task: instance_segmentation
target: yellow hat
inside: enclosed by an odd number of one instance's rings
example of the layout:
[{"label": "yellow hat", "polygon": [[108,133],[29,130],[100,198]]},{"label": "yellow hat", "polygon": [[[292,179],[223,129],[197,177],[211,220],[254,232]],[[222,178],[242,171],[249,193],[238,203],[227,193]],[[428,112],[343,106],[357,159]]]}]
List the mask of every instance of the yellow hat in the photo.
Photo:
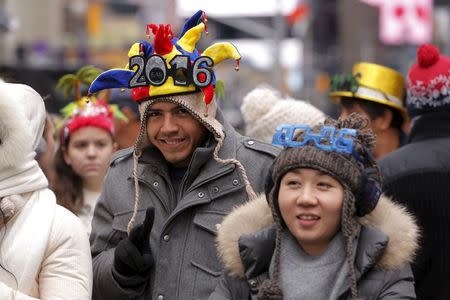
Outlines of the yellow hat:
[{"label": "yellow hat", "polygon": [[341,97],[351,97],[374,102],[389,106],[400,111],[403,117],[407,117],[406,109],[404,101],[405,89],[405,83],[403,75],[393,69],[373,63],[363,62],[353,65],[352,75],[338,75],[334,76],[331,83],[331,87],[329,95],[334,102],[339,102]]}]

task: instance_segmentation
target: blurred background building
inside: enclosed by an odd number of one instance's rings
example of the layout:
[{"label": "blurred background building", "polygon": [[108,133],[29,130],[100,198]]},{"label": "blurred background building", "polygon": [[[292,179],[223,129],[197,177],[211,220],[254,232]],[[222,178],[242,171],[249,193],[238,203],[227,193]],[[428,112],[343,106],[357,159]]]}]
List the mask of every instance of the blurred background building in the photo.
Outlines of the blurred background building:
[{"label": "blurred background building", "polygon": [[353,63],[363,60],[382,64],[395,68],[404,74],[414,59],[417,45],[422,42],[432,42],[438,45],[442,53],[450,54],[450,5],[448,0],[269,0],[252,1],[232,0],[88,0],[0,0],[0,76],[5,76],[11,80],[30,84],[43,95],[51,95],[52,100],[47,102],[48,110],[55,112],[66,103],[54,89],[57,78],[86,64],[91,64],[101,68],[122,67],[127,63],[127,52],[132,43],[145,38],[145,24],[150,23],[172,23],[175,35],[184,20],[200,8],[208,14],[209,35],[202,38],[199,48],[203,48],[217,40],[232,41],[242,53],[241,70],[235,73],[232,63],[219,65],[217,76],[225,82],[225,97],[221,105],[231,122],[238,127],[243,123],[238,109],[244,95],[258,85],[265,84],[281,90],[284,95],[307,100],[333,116],[337,112],[327,98],[330,77],[337,73],[350,72]]}]

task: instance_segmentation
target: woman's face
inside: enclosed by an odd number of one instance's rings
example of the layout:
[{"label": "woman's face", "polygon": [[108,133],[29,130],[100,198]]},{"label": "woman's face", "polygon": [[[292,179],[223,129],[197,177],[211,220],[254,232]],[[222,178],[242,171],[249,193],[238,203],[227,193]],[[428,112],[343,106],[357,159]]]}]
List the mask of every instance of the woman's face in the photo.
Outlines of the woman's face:
[{"label": "woman's face", "polygon": [[286,173],[281,180],[280,185],[278,198],[279,206],[282,217],[290,232],[294,236],[305,252],[311,255],[318,255],[324,252],[328,245],[340,228],[341,218],[341,213],[344,197],[344,193],[343,186],[334,178],[320,171],[314,169],[300,168]]},{"label": "woman's face", "polygon": [[79,129],[72,133],[67,148],[64,152],[63,150],[65,162],[72,168],[74,172],[82,178],[83,183],[96,180],[101,179],[105,176],[109,166],[110,160],[115,148],[112,138],[109,132],[94,126],[87,126]]}]

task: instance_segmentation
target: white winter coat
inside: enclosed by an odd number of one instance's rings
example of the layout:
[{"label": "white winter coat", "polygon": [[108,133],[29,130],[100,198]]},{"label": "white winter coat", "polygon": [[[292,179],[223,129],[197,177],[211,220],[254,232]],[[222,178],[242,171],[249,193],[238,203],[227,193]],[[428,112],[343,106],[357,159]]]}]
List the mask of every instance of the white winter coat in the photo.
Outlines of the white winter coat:
[{"label": "white winter coat", "polygon": [[83,226],[77,217],[64,208],[57,205],[54,193],[47,188],[48,182],[35,159],[35,150],[42,135],[46,114],[42,98],[31,88],[25,85],[4,83],[0,79],[0,282],[0,300],[54,299],[75,300],[91,299],[92,286],[92,266],[88,239]]}]

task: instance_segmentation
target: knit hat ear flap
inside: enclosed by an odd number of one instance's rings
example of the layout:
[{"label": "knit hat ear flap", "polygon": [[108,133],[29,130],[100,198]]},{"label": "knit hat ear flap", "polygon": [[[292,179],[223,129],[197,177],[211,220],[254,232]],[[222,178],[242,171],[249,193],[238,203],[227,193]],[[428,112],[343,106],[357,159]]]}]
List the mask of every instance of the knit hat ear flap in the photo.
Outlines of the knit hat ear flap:
[{"label": "knit hat ear flap", "polygon": [[282,300],[283,298],[283,294],[281,289],[277,281],[273,279],[266,279],[268,280],[264,280],[260,287],[258,295],[258,299],[263,300]]},{"label": "knit hat ear flap", "polygon": [[350,281],[350,283],[352,298],[350,299],[358,299],[357,285],[356,276],[354,268],[354,250],[353,252],[354,245],[353,243],[360,230],[360,225],[355,217],[356,209],[355,205],[356,201],[354,194],[350,190],[349,188],[344,186],[344,198],[341,216],[341,230],[346,240],[346,254],[349,271],[348,277]]},{"label": "knit hat ear flap", "polygon": [[[258,295],[258,299],[271,300],[279,300],[283,299],[283,295],[282,290],[278,283],[280,266],[281,237],[282,226],[283,222],[279,209],[277,209],[275,205],[278,201],[273,200],[278,197],[277,189],[278,190],[279,183],[278,183],[272,187],[268,196],[268,200],[270,208],[272,212],[273,217],[276,227],[276,240],[274,254],[274,265],[272,277],[273,278],[264,280],[259,289]],[[273,185],[273,182],[269,184],[269,185]]]}]

